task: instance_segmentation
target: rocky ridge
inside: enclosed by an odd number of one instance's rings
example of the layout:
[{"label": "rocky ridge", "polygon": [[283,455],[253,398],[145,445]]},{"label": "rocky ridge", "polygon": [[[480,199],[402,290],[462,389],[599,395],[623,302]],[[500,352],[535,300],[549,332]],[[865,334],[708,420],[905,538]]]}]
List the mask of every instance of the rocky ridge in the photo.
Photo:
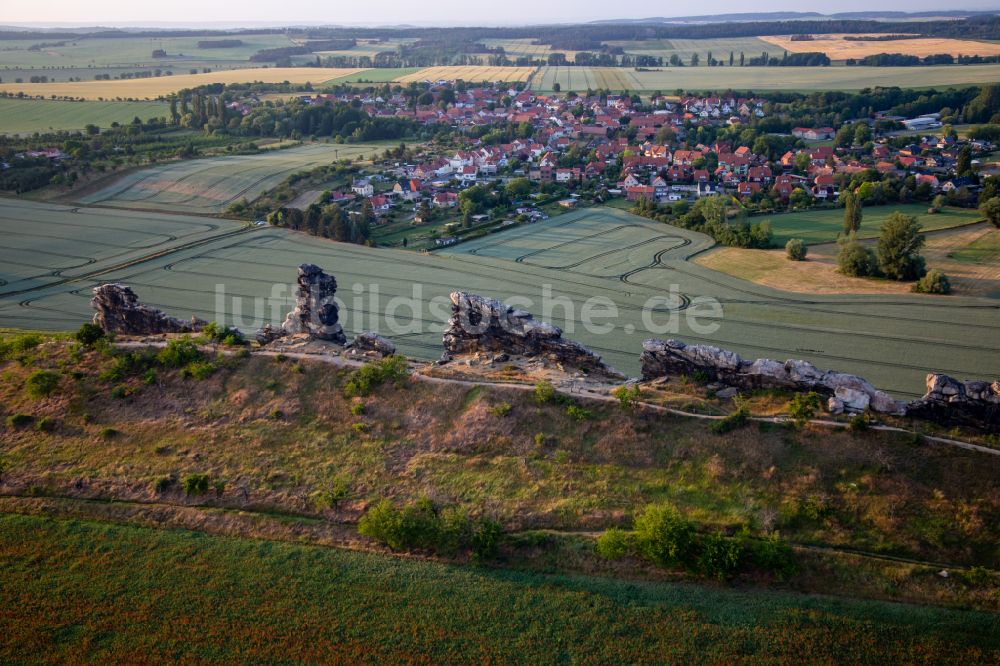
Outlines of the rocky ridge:
[{"label": "rocky ridge", "polygon": [[200,331],[208,322],[195,317],[188,321],[169,316],[158,309],[141,303],[135,293],[129,286],[118,283],[107,283],[94,288],[91,304],[97,311],[93,317],[93,322],[107,332],[125,335],[146,335],[170,333],[183,333]]},{"label": "rocky ridge", "polygon": [[448,321],[442,340],[446,355],[468,354],[482,352],[507,354],[528,357],[542,357],[564,366],[623,380],[623,375],[604,363],[599,355],[577,342],[563,338],[561,329],[549,323],[536,320],[530,312],[515,308],[495,299],[457,291],[450,294],[453,315]]},{"label": "rocky ridge", "polygon": [[946,425],[966,425],[990,431],[1000,431],[1000,380],[991,383],[980,381],[961,382],[946,375],[932,373],[927,375],[925,396],[912,402],[898,401],[860,377],[834,371],[823,371],[807,361],[797,360],[778,361],[770,359],[745,360],[734,352],[709,345],[688,345],[680,341],[651,339],[644,342],[641,360],[643,379],[648,380],[673,374],[691,375],[700,372],[706,379],[742,389],[772,388],[796,391],[814,391],[828,397],[828,408],[833,413],[860,413],[866,411],[925,419]]}]

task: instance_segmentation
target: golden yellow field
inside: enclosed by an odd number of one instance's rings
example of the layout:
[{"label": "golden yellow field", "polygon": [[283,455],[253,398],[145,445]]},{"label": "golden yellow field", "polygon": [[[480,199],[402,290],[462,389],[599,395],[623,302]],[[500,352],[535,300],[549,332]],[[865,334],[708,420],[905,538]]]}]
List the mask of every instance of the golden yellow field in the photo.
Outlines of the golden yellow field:
[{"label": "golden yellow field", "polygon": [[517,82],[526,81],[536,68],[530,67],[467,66],[441,66],[427,68],[414,73],[399,77],[396,81],[400,83],[447,80],[462,80],[472,82],[488,81],[493,82]]},{"label": "golden yellow field", "polygon": [[792,41],[789,36],[761,36],[760,39],[793,53],[808,52],[823,52],[833,60],[845,60],[851,58],[859,58],[882,53],[897,53],[922,57],[939,54],[988,56],[993,55],[1000,55],[1000,43],[993,43],[943,38],[924,38],[881,41],[858,41],[846,40],[842,34],[815,35],[813,40],[805,41]]},{"label": "golden yellow field", "polygon": [[0,91],[23,94],[39,97],[65,97],[92,100],[139,99],[156,99],[186,88],[215,83],[246,83],[258,81],[269,83],[287,82],[298,84],[308,83],[319,84],[333,79],[363,71],[358,69],[347,69],[298,67],[294,68],[254,68],[138,79],[98,81],[36,83],[0,83]]}]

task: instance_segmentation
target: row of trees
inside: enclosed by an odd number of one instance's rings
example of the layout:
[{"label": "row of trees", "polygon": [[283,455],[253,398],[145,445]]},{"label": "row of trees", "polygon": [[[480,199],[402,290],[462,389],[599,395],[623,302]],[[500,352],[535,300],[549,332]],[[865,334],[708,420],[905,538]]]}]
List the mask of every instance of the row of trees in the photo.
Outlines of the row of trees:
[{"label": "row of trees", "polygon": [[312,204],[304,211],[297,208],[282,208],[267,215],[267,222],[272,225],[303,231],[310,234],[342,242],[361,244],[367,244],[371,236],[371,228],[375,222],[376,218],[370,199],[365,199],[360,210],[350,214],[337,204],[328,205]]},{"label": "row of trees", "polygon": [[769,221],[750,223],[743,208],[737,207],[734,215],[730,215],[730,197],[723,195],[714,195],[698,199],[692,207],[683,201],[673,205],[659,205],[645,197],[639,198],[630,212],[645,217],[707,234],[724,246],[763,249],[772,247],[772,234]]}]

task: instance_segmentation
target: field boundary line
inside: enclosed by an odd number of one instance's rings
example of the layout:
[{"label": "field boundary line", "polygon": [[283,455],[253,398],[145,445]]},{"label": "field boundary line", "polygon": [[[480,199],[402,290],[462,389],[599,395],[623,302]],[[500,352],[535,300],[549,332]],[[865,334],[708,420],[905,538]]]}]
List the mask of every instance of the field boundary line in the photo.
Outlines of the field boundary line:
[{"label": "field boundary line", "polygon": [[[29,495],[0,490],[0,513],[14,513],[20,515],[56,515],[68,520],[85,513],[87,520],[144,526],[154,529],[163,529],[151,517],[140,513],[145,510],[171,513],[173,518],[182,523],[187,519],[198,517],[192,524],[173,525],[165,529],[184,529],[225,536],[233,529],[231,523],[216,525],[205,519],[206,514],[258,520],[263,519],[281,522],[282,518],[302,521],[293,527],[294,534],[285,539],[275,535],[254,536],[254,522],[239,526],[240,537],[301,544],[302,531],[309,528],[316,540],[308,540],[309,545],[359,552],[379,553],[422,561],[449,561],[432,556],[383,548],[369,542],[356,532],[357,520],[330,518],[319,515],[301,514],[269,507],[257,506],[250,502],[245,506],[204,503],[188,503],[162,500],[124,499],[96,497],[80,497],[56,493]],[[788,545],[794,549],[827,555],[857,557],[956,571],[966,571],[979,565],[947,563],[871,552],[853,548],[789,541]],[[529,532],[541,532],[563,536],[579,536],[596,540],[603,530],[566,530],[554,528],[540,528],[507,532],[512,536]],[[96,507],[121,507],[124,511],[116,516],[96,511]],[[44,505],[46,501],[60,503],[70,510],[61,511]]]}]

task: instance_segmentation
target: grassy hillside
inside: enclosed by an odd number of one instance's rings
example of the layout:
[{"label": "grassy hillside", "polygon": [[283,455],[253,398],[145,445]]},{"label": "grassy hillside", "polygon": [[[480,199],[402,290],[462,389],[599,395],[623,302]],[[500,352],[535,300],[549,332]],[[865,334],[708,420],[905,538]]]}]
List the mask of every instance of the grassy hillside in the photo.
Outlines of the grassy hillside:
[{"label": "grassy hillside", "polygon": [[[650,503],[671,502],[706,533],[779,534],[814,559],[786,583],[796,589],[831,590],[876,597],[997,606],[992,577],[949,580],[935,576],[941,568],[995,567],[1000,537],[992,527],[1000,515],[996,466],[982,454],[922,443],[900,435],[751,425],[723,435],[711,434],[705,422],[642,411],[632,413],[605,402],[539,403],[530,391],[409,381],[385,385],[364,397],[346,398],[343,390],[351,372],[327,364],[257,356],[191,360],[178,370],[146,353],[81,351],[64,342],[33,346],[23,341],[8,348],[0,396],[5,427],[0,443],[3,493],[16,497],[119,500],[160,506],[162,524],[177,506],[275,513],[351,526],[376,501],[388,497],[403,505],[424,498],[498,520],[510,534],[539,529],[570,535],[630,524],[633,513]],[[693,383],[678,381],[649,399],[688,409],[720,413],[730,408]],[[585,536],[582,556],[542,550],[537,557],[561,568],[582,557],[581,569],[594,568],[592,536]],[[788,396],[762,392],[749,401],[755,413],[782,411]],[[860,562],[826,561],[815,547],[870,554]],[[205,489],[192,493],[184,484],[195,475],[206,475]],[[750,572],[745,582],[768,581]],[[497,372],[516,382],[517,371]]]},{"label": "grassy hillside", "polygon": [[951,664],[994,663],[999,656],[994,638],[1000,629],[996,615],[782,594],[701,588],[679,584],[626,583],[602,579],[462,568],[305,546],[39,518],[0,516],[0,565],[5,573],[0,592],[0,661],[77,661],[83,653],[96,662],[146,661],[199,662],[445,663],[496,662],[566,663],[808,661],[820,654],[831,660],[855,663],[947,662]]}]

